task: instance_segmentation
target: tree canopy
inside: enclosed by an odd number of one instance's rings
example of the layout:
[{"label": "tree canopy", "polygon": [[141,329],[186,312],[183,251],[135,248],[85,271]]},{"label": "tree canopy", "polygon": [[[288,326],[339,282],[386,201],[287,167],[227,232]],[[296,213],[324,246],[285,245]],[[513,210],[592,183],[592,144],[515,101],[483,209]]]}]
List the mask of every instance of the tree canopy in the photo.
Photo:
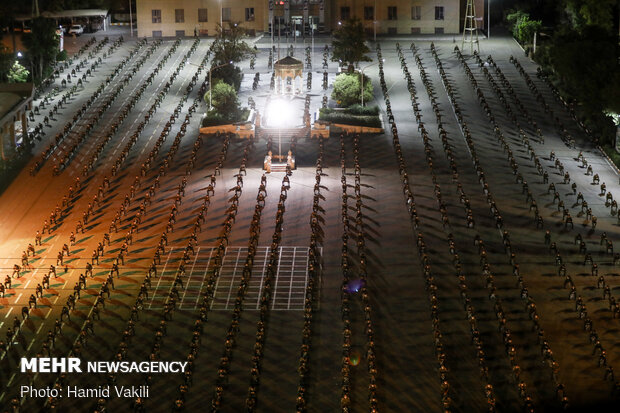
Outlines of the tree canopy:
[{"label": "tree canopy", "polygon": [[17,61],[15,61],[8,74],[8,83],[24,83],[28,81],[29,71]]},{"label": "tree canopy", "polygon": [[8,75],[15,60],[15,54],[13,53],[7,48],[0,44],[0,83],[8,82]]},{"label": "tree canopy", "polygon": [[254,56],[256,52],[245,40],[247,37],[247,31],[243,28],[239,22],[227,22],[227,28],[224,28],[218,24],[216,28],[217,32],[216,38],[210,49],[214,55],[212,65],[215,69],[212,72],[212,78],[221,80],[233,86],[235,90],[239,90],[241,82],[241,70],[235,64],[250,56]]},{"label": "tree canopy", "polygon": [[332,48],[332,61],[339,61],[344,64],[348,64],[348,71],[353,72],[356,64],[362,61],[373,61],[370,57],[366,55],[370,50],[365,41],[365,34],[363,26],[361,22],[357,17],[346,21],[340,25],[338,29],[333,32]]},{"label": "tree canopy", "polygon": [[[609,114],[620,113],[620,66],[618,62],[618,35],[617,18],[620,7],[616,0],[557,0],[556,16],[545,17],[545,32],[551,36],[540,45],[534,57],[565,97],[576,102],[575,108],[579,117],[603,144],[611,144],[615,134],[615,127]],[[541,13],[535,6],[527,9],[534,13]]]},{"label": "tree canopy", "polygon": [[[331,97],[338,102],[339,106],[346,107],[361,102],[361,74],[355,73],[342,73],[336,77]],[[364,100],[367,102],[371,101],[373,97],[373,91],[372,84],[368,76],[364,75]]]},{"label": "tree canopy", "polygon": [[564,8],[566,14],[574,29],[581,30],[588,26],[596,26],[607,32],[611,33],[614,25],[614,16],[613,9],[615,4],[617,8],[617,0],[563,0]]},{"label": "tree canopy", "polygon": [[25,46],[28,50],[28,56],[32,64],[33,74],[35,81],[40,80],[45,77],[47,71],[51,70],[51,66],[55,61],[58,51],[59,38],[56,34],[56,25],[54,20],[39,17],[32,20],[32,32],[24,34],[22,40]]},{"label": "tree canopy", "polygon": [[536,20],[531,20],[529,14],[523,11],[517,11],[507,15],[506,20],[512,24],[512,29],[513,35],[521,44],[529,44],[533,42],[534,34],[535,32],[539,31],[542,25],[542,21]]},{"label": "tree canopy", "polygon": [[608,109],[620,113],[620,76],[614,44],[614,39],[598,26],[590,26],[579,33],[572,31],[563,31],[556,34],[553,39],[553,45],[548,52],[550,61],[554,72],[564,86],[565,90],[581,102],[596,110]]},{"label": "tree canopy", "polygon": [[[212,110],[224,120],[234,122],[238,121],[241,112],[240,105],[236,92],[233,86],[222,81],[214,82],[211,92],[212,96],[211,97],[213,106]],[[209,91],[205,96],[205,100],[209,102]]]},{"label": "tree canopy", "polygon": [[217,34],[211,49],[214,55],[214,64],[218,65],[230,62],[237,63],[255,54],[255,50],[244,40],[247,38],[247,30],[243,28],[239,22],[227,22],[227,27],[225,28],[217,24],[216,28]]},{"label": "tree canopy", "polygon": [[[540,31],[547,35],[541,38],[534,57],[563,96],[570,101],[574,100],[576,113],[602,144],[612,144],[615,134],[615,127],[612,122],[613,113],[620,113],[620,77],[618,23],[619,25],[620,3],[616,0],[557,0],[553,1],[541,0],[504,0],[503,5],[520,11],[507,16],[513,29],[520,17],[528,14],[542,20]],[[528,34],[513,30],[516,39],[523,42],[521,36]]]}]

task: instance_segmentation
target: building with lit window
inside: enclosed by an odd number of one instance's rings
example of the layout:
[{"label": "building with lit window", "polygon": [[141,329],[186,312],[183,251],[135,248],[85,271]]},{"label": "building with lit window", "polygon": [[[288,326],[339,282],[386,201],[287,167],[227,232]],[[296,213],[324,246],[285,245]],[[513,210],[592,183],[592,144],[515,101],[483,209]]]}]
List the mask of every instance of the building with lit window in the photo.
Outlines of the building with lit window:
[{"label": "building with lit window", "polygon": [[[200,36],[211,36],[215,34],[216,25],[222,22],[239,22],[252,33],[298,36],[310,35],[312,30],[316,33],[329,33],[341,22],[350,18],[359,18],[369,35],[426,34],[457,34],[461,32],[464,18],[465,0],[136,0],[138,35],[142,37]],[[484,28],[484,22],[486,0],[475,0],[476,14],[479,18],[478,27]]]}]

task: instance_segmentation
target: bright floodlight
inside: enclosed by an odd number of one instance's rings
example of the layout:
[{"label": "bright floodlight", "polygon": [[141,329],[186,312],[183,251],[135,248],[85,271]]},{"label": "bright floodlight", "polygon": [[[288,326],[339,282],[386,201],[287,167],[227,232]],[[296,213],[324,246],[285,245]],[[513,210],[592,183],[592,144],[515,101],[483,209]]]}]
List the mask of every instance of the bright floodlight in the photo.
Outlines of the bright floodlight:
[{"label": "bright floodlight", "polygon": [[296,122],[294,118],[294,104],[291,100],[275,99],[269,103],[267,110],[267,121],[269,126],[283,128],[281,127],[295,126]]}]

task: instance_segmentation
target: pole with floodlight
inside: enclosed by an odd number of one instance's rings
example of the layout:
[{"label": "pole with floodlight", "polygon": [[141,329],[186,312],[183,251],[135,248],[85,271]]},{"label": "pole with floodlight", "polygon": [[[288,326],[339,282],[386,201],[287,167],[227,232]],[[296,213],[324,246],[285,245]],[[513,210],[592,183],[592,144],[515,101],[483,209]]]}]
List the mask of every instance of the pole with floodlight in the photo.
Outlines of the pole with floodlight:
[{"label": "pole with floodlight", "polygon": [[132,3],[131,5],[132,0],[129,0],[129,4],[130,24],[130,37],[134,38],[133,37],[133,25],[132,8]]},{"label": "pole with floodlight", "polygon": [[311,69],[313,69],[314,53],[314,26],[312,21],[311,28],[311,41],[312,45],[311,56]]},{"label": "pole with floodlight", "polygon": [[[361,105],[363,108],[364,104],[364,70],[375,65],[379,64],[379,62],[377,62],[368,65],[361,69]],[[386,61],[384,60],[386,59],[382,59],[382,62]]]},{"label": "pole with floodlight", "polygon": [[488,16],[488,21],[487,26],[488,24],[487,31],[487,38],[490,38],[490,25],[491,27],[490,20],[490,8],[491,0],[487,0],[487,4],[488,8],[487,12]]},{"label": "pole with floodlight", "polygon": [[377,28],[377,18],[376,14],[377,10],[376,5],[376,0],[375,0],[373,10],[373,23],[374,37],[374,41],[376,44]]}]

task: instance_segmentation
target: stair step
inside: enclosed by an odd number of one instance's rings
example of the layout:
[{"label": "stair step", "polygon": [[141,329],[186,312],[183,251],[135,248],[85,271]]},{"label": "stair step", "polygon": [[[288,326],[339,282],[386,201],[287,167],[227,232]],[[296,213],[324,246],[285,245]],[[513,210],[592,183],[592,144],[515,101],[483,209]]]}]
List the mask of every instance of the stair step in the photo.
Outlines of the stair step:
[{"label": "stair step", "polygon": [[272,136],[273,138],[278,137],[304,137],[308,136],[309,132],[309,128],[287,128],[277,129],[265,128],[261,128],[260,133],[262,137]]}]

